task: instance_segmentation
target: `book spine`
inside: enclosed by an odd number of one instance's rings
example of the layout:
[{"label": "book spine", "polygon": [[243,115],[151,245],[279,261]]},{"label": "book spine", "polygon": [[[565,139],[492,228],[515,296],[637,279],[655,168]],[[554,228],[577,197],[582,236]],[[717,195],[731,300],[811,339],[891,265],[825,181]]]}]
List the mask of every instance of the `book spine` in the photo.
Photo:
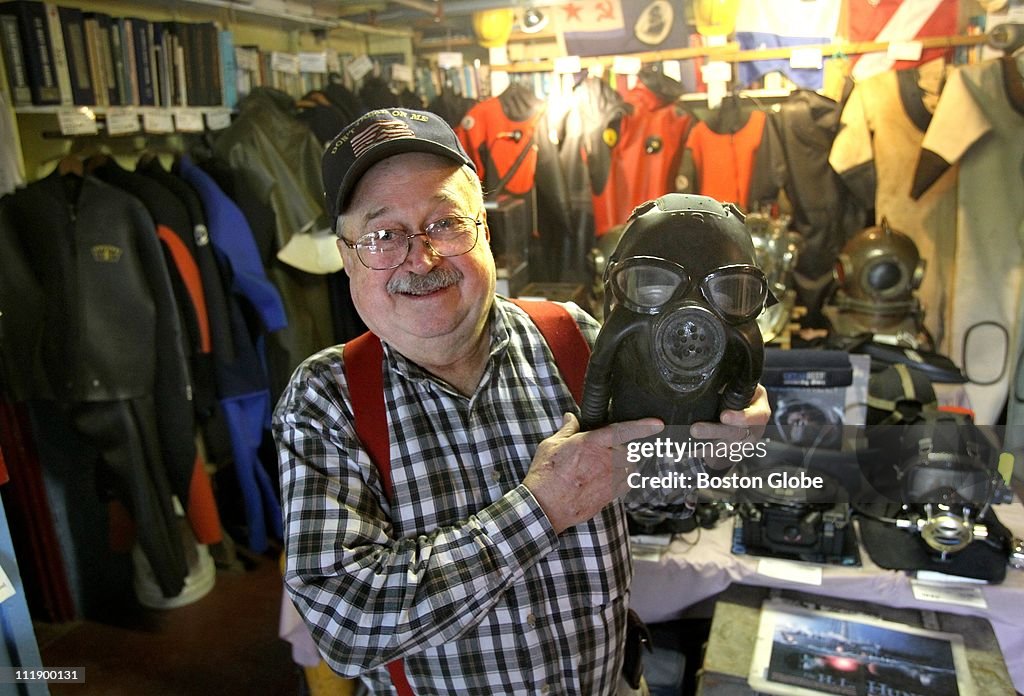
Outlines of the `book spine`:
[{"label": "book spine", "polygon": [[99,23],[97,19],[92,17],[83,18],[83,24],[91,77],[95,95],[95,104],[99,106],[106,106],[110,104],[105,72],[100,49]]},{"label": "book spine", "polygon": [[50,40],[46,13],[42,3],[22,0],[0,3],[0,13],[12,14],[17,18],[22,48],[22,53],[33,104],[38,105],[59,105],[62,100],[54,69],[52,44]]},{"label": "book spine", "polygon": [[150,44],[151,30],[148,20],[133,18],[131,22],[133,34],[133,45],[139,89],[139,103],[144,106],[152,106],[156,104],[153,77],[153,67],[151,63],[151,48]]},{"label": "book spine", "polygon": [[127,84],[128,104],[137,106],[141,104],[139,79],[135,48],[134,25],[131,19],[123,18],[118,20],[121,27],[124,70]]},{"label": "book spine", "polygon": [[200,31],[204,48],[204,55],[207,59],[202,69],[206,74],[208,79],[207,106],[218,106],[223,103],[222,86],[222,70],[219,43],[219,31],[217,26],[211,22],[201,24]]},{"label": "book spine", "polygon": [[66,53],[68,60],[74,103],[78,105],[92,105],[96,103],[95,93],[92,79],[81,11],[75,8],[58,7]]},{"label": "book spine", "polygon": [[44,6],[53,52],[53,64],[60,96],[60,104],[65,105],[74,105],[74,93],[72,87],[69,61],[63,35],[59,13],[55,3],[45,2]]},{"label": "book spine", "polygon": [[169,34],[163,22],[152,22],[153,36],[154,57],[156,61],[157,77],[156,87],[158,91],[158,105],[162,107],[168,107],[172,105],[172,86],[170,66],[169,41]]},{"label": "book spine", "polygon": [[189,89],[187,79],[185,57],[185,52],[183,47],[180,43],[175,42],[174,52],[177,93],[176,104],[182,106],[187,106],[189,103]]},{"label": "book spine", "polygon": [[95,12],[88,15],[91,19],[95,19],[95,42],[100,70],[107,93],[106,105],[120,105],[119,93],[111,41],[111,17],[103,13]]},{"label": "book spine", "polygon": [[32,105],[32,95],[24,60],[24,53],[20,37],[17,18],[12,15],[0,15],[0,46],[3,50],[3,54],[9,89],[13,107]]},{"label": "book spine", "polygon": [[114,62],[114,77],[118,86],[118,103],[125,106],[131,103],[131,80],[128,76],[128,68],[125,64],[125,46],[124,25],[120,18],[115,19],[111,18],[111,58]]},{"label": "book spine", "polygon": [[112,19],[107,28],[107,37],[109,44],[109,53],[111,58],[114,80],[117,92],[116,97],[112,102],[118,105],[130,105],[130,99],[129,89],[126,71],[122,29],[120,22]]},{"label": "book spine", "polygon": [[222,95],[221,100],[223,105],[231,109],[236,108],[238,96],[237,88],[238,80],[238,75],[233,34],[231,30],[222,30],[218,33],[221,65],[221,83]]}]

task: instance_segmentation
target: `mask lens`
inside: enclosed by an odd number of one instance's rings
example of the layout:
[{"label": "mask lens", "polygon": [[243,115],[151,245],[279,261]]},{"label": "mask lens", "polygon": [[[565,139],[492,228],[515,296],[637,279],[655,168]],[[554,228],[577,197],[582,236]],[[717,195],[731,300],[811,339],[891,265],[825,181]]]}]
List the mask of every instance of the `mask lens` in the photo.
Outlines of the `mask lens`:
[{"label": "mask lens", "polygon": [[762,273],[755,268],[745,266],[715,272],[706,278],[703,285],[706,299],[724,317],[730,320],[737,321],[755,318],[763,309],[767,294],[766,282]]},{"label": "mask lens", "polygon": [[628,306],[636,311],[648,312],[658,309],[670,300],[685,279],[678,273],[663,267],[652,265],[634,264],[620,269],[615,275],[614,280],[617,291]]}]

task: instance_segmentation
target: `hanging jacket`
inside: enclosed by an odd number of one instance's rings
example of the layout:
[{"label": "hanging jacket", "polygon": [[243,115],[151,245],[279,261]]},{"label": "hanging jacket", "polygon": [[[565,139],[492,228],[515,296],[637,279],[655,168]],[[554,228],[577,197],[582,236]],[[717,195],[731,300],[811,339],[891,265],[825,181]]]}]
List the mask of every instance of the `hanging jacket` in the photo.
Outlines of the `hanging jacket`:
[{"label": "hanging jacket", "polygon": [[331,227],[324,210],[320,164],[322,147],[308,127],[296,119],[294,101],[286,94],[270,88],[256,88],[240,102],[238,115],[229,127],[218,134],[213,146],[214,154],[247,178],[248,184],[262,199],[271,202],[275,215],[277,239],[276,250],[282,249],[294,235]]},{"label": "hanging jacket", "polygon": [[188,219],[188,229],[194,242],[194,253],[205,297],[212,352],[217,362],[232,362],[235,351],[230,326],[228,302],[225,281],[211,245],[204,211],[195,191],[179,177],[164,169],[156,157],[142,157],[137,164],[135,171],[157,182],[173,195],[183,207]]},{"label": "hanging jacket", "polygon": [[[245,302],[256,323],[255,335],[249,336],[253,350],[248,350],[244,338],[235,341],[238,349],[235,362],[230,365],[218,365],[217,371],[223,412],[228,426],[234,457],[234,466],[244,504],[249,547],[256,552],[263,552],[268,546],[268,533],[281,538],[281,513],[276,488],[259,457],[258,451],[268,430],[271,402],[265,364],[258,352],[266,334],[284,328],[288,322],[280,295],[267,278],[247,221],[239,209],[207,173],[191,162],[188,157],[182,155],[177,164],[180,175],[196,189],[206,211],[211,241],[220,258],[231,270],[232,292]],[[233,329],[237,337],[247,332],[246,322],[235,314]]]},{"label": "hanging jacket", "polygon": [[708,121],[703,121],[695,126],[686,139],[686,160],[682,167],[685,191],[712,197],[721,202],[731,202],[736,204],[745,212],[748,208],[758,149],[761,143],[766,119],[765,112],[755,110],[749,114],[745,122],[734,132],[716,132]]},{"label": "hanging jacket", "polygon": [[[179,199],[154,179],[124,169],[108,156],[95,163],[91,158],[88,164],[92,174],[138,198],[150,213],[165,254],[166,263],[179,310],[189,340],[185,342],[190,370],[194,409],[197,419],[205,419],[214,411],[215,390],[211,335],[206,304],[206,295],[196,257],[196,246],[187,212]],[[184,510],[199,543],[215,543],[221,541],[221,526],[205,461],[197,452],[194,460],[189,498]]]},{"label": "hanging jacket", "polygon": [[481,178],[486,196],[494,196],[502,179],[512,172],[501,192],[528,200],[535,195],[536,207],[535,250],[541,253],[531,253],[531,278],[538,280],[556,280],[548,275],[557,274],[568,265],[570,269],[582,264],[582,259],[570,254],[567,248],[571,240],[566,188],[544,102],[523,85],[513,84],[499,96],[482,101],[471,108],[455,131]]},{"label": "hanging jacket", "polygon": [[612,143],[611,173],[605,188],[595,191],[594,208],[597,236],[601,236],[614,226],[624,224],[635,206],[675,190],[675,179],[686,137],[693,123],[693,117],[678,101],[667,102],[641,81],[625,95],[624,101],[631,109],[622,117],[617,131],[608,132],[607,137]]},{"label": "hanging jacket", "polygon": [[841,108],[834,100],[809,90],[797,90],[770,112],[757,155],[758,161],[751,186],[752,204],[774,202],[783,190],[792,207],[792,228],[801,235],[802,242],[795,275],[799,304],[809,310],[808,322],[823,322],[820,310],[840,251],[847,238],[867,226],[867,212],[851,194],[828,162],[829,151],[839,127]]},{"label": "hanging jacket", "polygon": [[[68,406],[77,432],[95,450],[105,489],[124,503],[138,524],[139,541],[167,597],[180,591],[187,569],[170,494],[188,506],[195,458],[192,403],[178,314],[160,245],[149,215],[137,199],[91,176],[62,176],[55,172],[0,201],[0,244],[6,250],[0,284],[0,309],[4,314],[4,362],[10,365],[10,357],[39,351],[40,359],[27,364],[43,373],[30,373],[14,387],[23,390],[13,398],[51,400]],[[26,289],[41,293],[40,317],[27,317],[20,306]],[[18,288],[17,280],[33,280],[27,288]]]},{"label": "hanging jacket", "polygon": [[[587,252],[593,246],[596,236],[607,231],[609,215],[605,211],[610,204],[603,201],[612,169],[613,151],[619,140],[622,118],[633,109],[605,81],[589,76],[573,89],[570,106],[559,128],[559,154],[567,185],[573,234],[577,248]],[[600,227],[596,221],[596,211],[598,207],[602,210]]]}]

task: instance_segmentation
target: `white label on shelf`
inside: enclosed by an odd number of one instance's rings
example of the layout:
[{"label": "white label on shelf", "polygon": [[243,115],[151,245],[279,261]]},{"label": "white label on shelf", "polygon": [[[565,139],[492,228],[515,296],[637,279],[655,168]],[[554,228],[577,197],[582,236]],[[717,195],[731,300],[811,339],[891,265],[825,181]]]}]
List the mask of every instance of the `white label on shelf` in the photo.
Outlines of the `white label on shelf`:
[{"label": "white label on shelf", "polygon": [[680,61],[676,60],[667,60],[661,62],[662,70],[662,74],[678,82],[682,82],[682,71]]},{"label": "white label on shelf", "polygon": [[205,115],[206,127],[212,131],[221,130],[230,126],[231,122],[230,110],[223,109],[223,110],[208,111]]},{"label": "white label on shelf", "polygon": [[554,67],[555,74],[572,74],[580,72],[582,69],[580,56],[576,55],[571,56],[563,56],[555,58]]},{"label": "white label on shelf", "polygon": [[7,600],[15,594],[15,590],[12,583],[4,570],[0,566],[0,603]]},{"label": "white label on shelf", "polygon": [[441,52],[437,54],[438,67],[442,69],[455,68],[459,68],[463,66],[463,54],[460,52]]},{"label": "white label on shelf", "polygon": [[328,72],[328,64],[326,52],[300,52],[298,55],[299,71],[303,73],[312,73],[323,74]]},{"label": "white label on shelf", "polygon": [[803,584],[820,586],[822,582],[822,566],[814,566],[781,559],[762,558],[758,560],[757,573],[764,576]]},{"label": "white label on shelf", "polygon": [[174,132],[174,122],[171,112],[167,110],[153,110],[142,113],[143,128],[146,133],[161,134]]},{"label": "white label on shelf", "polygon": [[703,81],[707,83],[716,82],[728,82],[732,80],[732,67],[730,63],[723,61],[711,61],[701,67],[701,73]]},{"label": "white label on shelf", "polygon": [[408,65],[401,63],[395,63],[390,66],[391,74],[391,80],[396,82],[413,83],[413,76],[412,69]]},{"label": "white label on shelf", "polygon": [[124,109],[112,109],[107,110],[105,122],[108,135],[121,135],[135,133],[141,131],[141,125],[138,113],[132,110]]},{"label": "white label on shelf", "polygon": [[329,50],[325,52],[328,71],[332,73],[341,73],[341,60],[337,51]]},{"label": "white label on shelf", "polygon": [[300,74],[300,62],[298,54],[274,51],[271,54],[271,70],[277,72],[296,75]]},{"label": "white label on shelf", "polygon": [[175,112],[174,117],[174,122],[177,130],[181,132],[203,132],[204,128],[203,116],[201,110],[191,109],[180,109]]},{"label": "white label on shelf", "polygon": [[373,70],[373,63],[369,56],[364,54],[355,58],[346,65],[346,70],[353,80],[360,80]]},{"label": "white label on shelf", "polygon": [[909,41],[907,42],[890,42],[887,47],[886,56],[891,60],[904,60],[915,61],[920,60],[923,48],[923,44],[918,41]]},{"label": "white label on shelf", "polygon": [[969,585],[943,584],[943,585],[921,582],[912,578],[911,585],[914,596],[917,600],[931,602],[951,604],[986,609],[987,604],[980,587]]},{"label": "white label on shelf", "polygon": [[632,56],[615,56],[613,60],[612,69],[616,74],[631,75],[636,75],[641,71],[642,63],[638,57]]},{"label": "white label on shelf", "polygon": [[72,136],[77,135],[94,135],[98,133],[98,129],[95,114],[86,107],[78,109],[63,109],[57,112],[58,122],[60,130],[62,135]]},{"label": "white label on shelf", "polygon": [[791,68],[798,69],[822,69],[823,65],[823,54],[820,47],[793,47],[791,50],[789,64]]},{"label": "white label on shelf", "polygon": [[235,51],[236,65],[239,70],[255,71],[259,71],[259,52],[255,50],[241,47],[237,47]]}]

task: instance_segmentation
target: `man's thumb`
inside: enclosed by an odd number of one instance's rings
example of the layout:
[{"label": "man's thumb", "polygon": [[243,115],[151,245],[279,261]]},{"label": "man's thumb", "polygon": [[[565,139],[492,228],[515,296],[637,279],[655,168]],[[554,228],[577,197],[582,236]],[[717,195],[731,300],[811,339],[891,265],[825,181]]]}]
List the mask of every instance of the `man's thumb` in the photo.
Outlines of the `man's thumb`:
[{"label": "man's thumb", "polygon": [[563,423],[558,432],[563,435],[569,436],[579,431],[580,427],[579,421],[572,412],[566,412],[563,416]]}]

